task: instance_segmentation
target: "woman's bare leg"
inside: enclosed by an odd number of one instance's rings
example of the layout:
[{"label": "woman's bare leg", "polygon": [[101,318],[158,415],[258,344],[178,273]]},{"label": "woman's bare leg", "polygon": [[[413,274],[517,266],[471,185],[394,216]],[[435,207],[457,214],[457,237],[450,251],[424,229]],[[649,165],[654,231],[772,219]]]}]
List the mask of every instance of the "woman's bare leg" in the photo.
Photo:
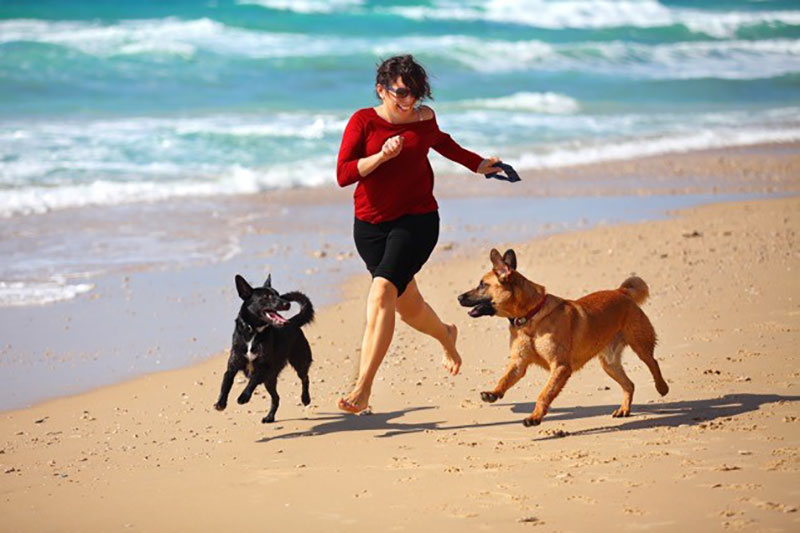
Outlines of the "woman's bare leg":
[{"label": "woman's bare leg", "polygon": [[362,342],[358,379],[354,388],[345,398],[340,398],[338,404],[340,409],[351,412],[359,412],[367,407],[373,382],[377,372],[387,352],[392,339],[395,326],[395,314],[397,299],[397,289],[390,281],[381,277],[375,277],[372,282],[368,296],[367,302],[366,325]]},{"label": "woman's bare leg", "polygon": [[415,279],[412,279],[404,292],[397,300],[396,308],[402,320],[415,329],[432,337],[439,341],[443,349],[443,355],[442,364],[447,371],[454,375],[458,374],[462,361],[456,349],[456,344],[458,332],[455,324],[444,324],[435,312],[424,299],[418,289]]}]

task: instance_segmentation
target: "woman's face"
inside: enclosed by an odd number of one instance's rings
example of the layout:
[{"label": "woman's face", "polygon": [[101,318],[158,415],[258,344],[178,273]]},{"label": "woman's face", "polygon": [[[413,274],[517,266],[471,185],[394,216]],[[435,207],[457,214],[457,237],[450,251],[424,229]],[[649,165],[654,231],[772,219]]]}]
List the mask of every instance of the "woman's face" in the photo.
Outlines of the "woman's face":
[{"label": "woman's face", "polygon": [[414,105],[417,99],[403,82],[402,78],[398,76],[390,85],[378,85],[377,90],[379,95],[390,112],[400,115],[410,114],[414,110]]}]

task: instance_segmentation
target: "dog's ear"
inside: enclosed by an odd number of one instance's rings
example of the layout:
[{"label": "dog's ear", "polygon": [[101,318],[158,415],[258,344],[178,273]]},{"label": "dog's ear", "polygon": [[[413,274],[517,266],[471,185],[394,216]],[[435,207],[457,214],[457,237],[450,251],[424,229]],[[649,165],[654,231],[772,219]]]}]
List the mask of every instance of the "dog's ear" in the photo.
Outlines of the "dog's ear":
[{"label": "dog's ear", "polygon": [[266,280],[263,285],[264,288],[271,288],[271,274],[268,274],[268,276]]},{"label": "dog's ear", "polygon": [[503,262],[512,270],[517,270],[517,260],[516,255],[513,249],[508,249],[503,256]]},{"label": "dog's ear", "polygon": [[253,292],[253,289],[250,285],[241,275],[237,274],[235,277],[235,282],[238,294],[242,300],[248,300],[251,296]]},{"label": "dog's ear", "polygon": [[500,282],[506,282],[511,274],[512,270],[505,262],[497,250],[493,248],[490,253],[490,257],[493,267],[494,272]]}]

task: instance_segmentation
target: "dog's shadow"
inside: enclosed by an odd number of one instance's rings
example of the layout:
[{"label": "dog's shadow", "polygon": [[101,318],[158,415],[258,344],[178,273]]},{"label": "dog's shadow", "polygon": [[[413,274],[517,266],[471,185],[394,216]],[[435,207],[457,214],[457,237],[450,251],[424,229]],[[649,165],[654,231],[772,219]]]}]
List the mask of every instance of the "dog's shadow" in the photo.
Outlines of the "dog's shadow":
[{"label": "dog's shadow", "polygon": [[[800,396],[784,396],[772,394],[739,393],[716,398],[681,401],[653,404],[635,404],[631,418],[614,419],[615,423],[571,431],[559,431],[552,435],[540,436],[538,432],[532,434],[533,440],[540,441],[558,438],[660,427],[694,426],[732,417],[759,410],[762,406],[775,403],[794,402],[800,400]],[[326,414],[308,420],[321,422],[308,430],[261,438],[258,442],[267,442],[282,439],[321,435],[345,431],[386,430],[377,438],[383,438],[425,431],[451,431],[465,429],[477,429],[508,425],[521,424],[521,418],[496,422],[460,425],[444,425],[443,421],[404,423],[393,421],[409,413],[434,409],[436,407],[426,406],[369,415],[355,416],[343,413]],[[610,417],[617,405],[603,405],[599,406],[553,407],[545,418],[541,427],[545,428],[555,422],[599,417]],[[495,404],[492,408],[510,408],[510,412],[528,415],[536,407],[534,402]]]},{"label": "dog's shadow", "polygon": [[[724,419],[759,410],[762,406],[774,403],[795,402],[800,400],[800,396],[785,396],[769,394],[736,393],[716,398],[648,404],[634,404],[631,418],[617,419],[624,422],[571,431],[562,431],[555,434],[537,438],[533,440],[548,440],[556,438],[660,427],[694,426],[709,423],[719,419]],[[603,406],[552,408],[544,420],[542,425],[552,422],[574,420],[599,416],[609,416],[617,406],[612,404]],[[512,404],[499,404],[498,407],[511,406],[511,412],[529,414],[535,407],[535,402]],[[645,418],[641,415],[650,415]]]},{"label": "dog's shadow", "polygon": [[[419,423],[405,423],[393,422],[394,419],[399,418],[409,413],[434,409],[435,407],[428,406],[424,407],[416,407],[385,413],[373,413],[356,416],[345,413],[324,414],[321,416],[308,419],[322,422],[308,430],[279,435],[272,437],[264,437],[256,442],[268,442],[280,439],[288,439],[300,437],[313,436],[346,431],[387,430],[381,437],[420,432],[428,430],[438,430],[443,422],[438,421]],[[298,421],[303,419],[291,419],[282,422]]]}]

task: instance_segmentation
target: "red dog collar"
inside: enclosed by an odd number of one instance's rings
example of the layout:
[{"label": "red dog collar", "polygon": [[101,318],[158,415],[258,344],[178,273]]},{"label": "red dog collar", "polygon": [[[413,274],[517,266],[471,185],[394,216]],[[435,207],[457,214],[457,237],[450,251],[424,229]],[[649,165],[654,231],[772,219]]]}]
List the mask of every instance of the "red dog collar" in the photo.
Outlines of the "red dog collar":
[{"label": "red dog collar", "polygon": [[514,327],[520,327],[525,325],[543,306],[546,300],[546,293],[537,305],[523,317],[519,317],[511,319],[509,319]]}]

